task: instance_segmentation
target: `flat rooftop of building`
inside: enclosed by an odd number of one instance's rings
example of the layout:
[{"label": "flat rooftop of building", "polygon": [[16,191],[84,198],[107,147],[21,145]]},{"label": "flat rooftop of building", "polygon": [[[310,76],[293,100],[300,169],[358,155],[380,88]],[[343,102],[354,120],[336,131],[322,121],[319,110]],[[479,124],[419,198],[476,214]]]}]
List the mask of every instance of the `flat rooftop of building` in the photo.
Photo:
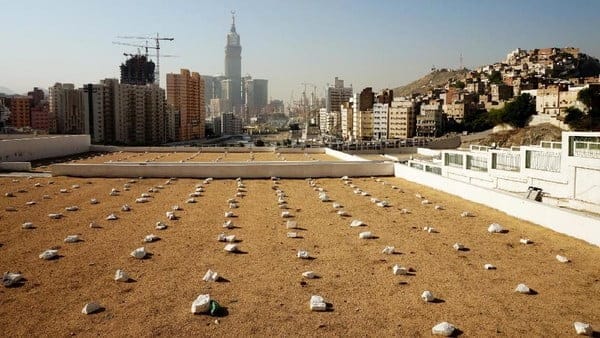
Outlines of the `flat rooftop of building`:
[{"label": "flat rooftop of building", "polygon": [[[600,248],[518,219],[487,207],[396,178],[353,178],[352,187],[339,179],[316,179],[314,188],[306,180],[283,179],[276,184],[268,179],[244,180],[244,197],[236,197],[236,180],[177,179],[168,183],[163,179],[93,179],[56,177],[48,178],[0,178],[0,270],[22,273],[27,280],[19,287],[0,289],[0,326],[6,336],[43,336],[90,335],[124,336],[153,335],[178,336],[305,336],[328,335],[355,336],[428,336],[435,324],[448,320],[466,336],[564,336],[574,334],[573,321],[600,324]],[[190,314],[191,303],[198,295],[207,293],[228,310],[222,318]],[[273,186],[284,191],[292,218],[299,229],[287,229]],[[236,235],[241,254],[226,253],[216,236],[222,233]],[[321,295],[331,306],[328,312],[319,313],[308,310],[311,295]],[[104,311],[88,316],[81,314],[84,304],[93,301],[103,305]],[[140,261],[130,256],[131,251],[143,245],[153,256]],[[225,211],[234,211],[236,228],[229,230],[222,228]],[[59,249],[60,258],[48,262],[37,257],[49,248]],[[113,281],[115,270],[122,269],[134,280],[128,284]],[[219,273],[223,282],[205,282],[201,279],[209,268]],[[167,220],[165,214],[174,204],[182,207],[177,220]],[[491,223],[499,223],[509,232],[493,235],[486,230]],[[421,301],[420,294],[427,289],[439,299],[431,304]],[[535,293],[526,295],[513,292],[519,282],[528,285]],[[204,190],[193,205],[184,203],[200,184]],[[393,275],[392,268],[396,263],[410,270],[409,275]],[[351,216],[339,217],[331,202],[340,203]],[[71,244],[63,243],[65,236],[79,234],[83,241]],[[316,188],[322,188],[332,201],[320,202]],[[142,244],[143,237],[153,232],[161,240]],[[304,280],[301,273],[312,270],[321,278]],[[152,195],[148,203],[134,203],[143,192]],[[297,259],[297,250],[307,250],[313,259]],[[359,239],[359,232],[372,231],[375,239]],[[395,246],[396,255],[382,254],[384,246]],[[389,207],[379,207],[370,198],[389,201]],[[239,200],[238,209],[229,209],[228,198]],[[365,227],[350,228],[354,219],[364,221]],[[451,247],[459,241],[468,249],[458,252]],[[168,224],[167,230],[155,230],[158,220]],[[32,222],[36,228],[27,230],[20,228],[23,222]],[[63,219],[49,219],[48,213],[63,213]],[[570,263],[557,262],[556,254],[570,258]],[[364,197],[353,192],[357,187],[370,194]],[[495,265],[497,270],[483,270],[486,262]],[[288,231],[297,232],[301,238],[287,238]],[[532,244],[519,244],[521,237],[533,240]],[[65,211],[66,206],[79,206],[79,211]],[[122,204],[130,204],[132,211],[121,211]],[[475,217],[460,217],[462,211],[469,211]],[[117,196],[108,196],[112,188],[120,190]],[[423,227],[434,227],[438,233],[423,231]],[[90,222],[97,222],[102,228],[89,228]],[[113,212],[119,220],[105,220]],[[16,197],[4,197],[10,191]],[[99,204],[89,204],[94,197]]]}]

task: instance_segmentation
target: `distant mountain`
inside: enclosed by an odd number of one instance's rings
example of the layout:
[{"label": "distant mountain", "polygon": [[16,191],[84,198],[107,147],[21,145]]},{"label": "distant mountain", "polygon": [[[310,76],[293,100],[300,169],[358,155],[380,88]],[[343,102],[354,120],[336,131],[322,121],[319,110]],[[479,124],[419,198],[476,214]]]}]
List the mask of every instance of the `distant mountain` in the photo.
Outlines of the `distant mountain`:
[{"label": "distant mountain", "polygon": [[0,93],[3,93],[9,95],[13,95],[16,93],[10,89],[6,87],[0,86]]},{"label": "distant mountain", "polygon": [[442,69],[440,70],[435,70],[421,78],[406,85],[398,87],[393,89],[394,96],[408,96],[417,93],[423,94],[432,89],[438,87],[444,87],[450,79],[455,79],[456,81],[460,81],[464,80],[469,72],[467,69],[457,70],[452,70]]}]

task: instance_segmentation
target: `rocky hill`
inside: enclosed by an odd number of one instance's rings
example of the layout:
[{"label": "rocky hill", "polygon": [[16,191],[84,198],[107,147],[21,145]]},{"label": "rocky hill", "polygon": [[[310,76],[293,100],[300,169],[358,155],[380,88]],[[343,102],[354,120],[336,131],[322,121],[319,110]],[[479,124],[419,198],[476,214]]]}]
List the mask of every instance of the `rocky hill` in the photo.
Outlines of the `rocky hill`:
[{"label": "rocky hill", "polygon": [[465,69],[459,70],[453,70],[441,69],[439,70],[435,70],[423,77],[406,85],[398,87],[393,89],[394,96],[408,96],[417,93],[423,94],[433,88],[445,86],[449,80],[453,79],[458,81],[460,80],[464,80],[469,71]]},{"label": "rocky hill", "polygon": [[530,126],[523,128],[491,134],[483,139],[471,142],[464,142],[460,145],[467,148],[469,144],[476,144],[490,146],[494,144],[498,147],[508,148],[512,146],[529,145],[538,145],[542,141],[561,141],[561,129],[550,124],[542,124],[540,125]]}]

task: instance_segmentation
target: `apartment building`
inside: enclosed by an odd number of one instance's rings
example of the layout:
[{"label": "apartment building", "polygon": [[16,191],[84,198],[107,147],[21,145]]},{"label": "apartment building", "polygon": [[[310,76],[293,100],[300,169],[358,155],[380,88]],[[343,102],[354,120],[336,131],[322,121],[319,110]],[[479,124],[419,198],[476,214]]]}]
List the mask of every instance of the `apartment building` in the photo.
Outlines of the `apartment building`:
[{"label": "apartment building", "polygon": [[394,98],[389,109],[388,122],[388,138],[393,139],[403,139],[415,137],[416,113],[416,104],[412,101],[404,100],[400,98]]},{"label": "apartment building", "polygon": [[179,141],[184,141],[203,138],[205,137],[204,132],[205,116],[206,108],[204,100],[204,82],[198,72],[191,72],[186,69],[181,69],[179,74],[171,73],[167,74],[167,103],[175,108],[180,114]]}]

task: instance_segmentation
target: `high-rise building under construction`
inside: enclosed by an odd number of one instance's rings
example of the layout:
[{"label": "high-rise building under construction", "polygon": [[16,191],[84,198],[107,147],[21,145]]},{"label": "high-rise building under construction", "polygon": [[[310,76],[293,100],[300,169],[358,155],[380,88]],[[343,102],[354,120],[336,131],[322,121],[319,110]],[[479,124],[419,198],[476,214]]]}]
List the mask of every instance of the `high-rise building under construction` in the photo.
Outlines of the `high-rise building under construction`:
[{"label": "high-rise building under construction", "polygon": [[144,85],[154,83],[155,77],[155,66],[154,62],[149,60],[145,55],[141,55],[132,55],[125,63],[120,65],[121,74],[120,81],[121,84]]}]

